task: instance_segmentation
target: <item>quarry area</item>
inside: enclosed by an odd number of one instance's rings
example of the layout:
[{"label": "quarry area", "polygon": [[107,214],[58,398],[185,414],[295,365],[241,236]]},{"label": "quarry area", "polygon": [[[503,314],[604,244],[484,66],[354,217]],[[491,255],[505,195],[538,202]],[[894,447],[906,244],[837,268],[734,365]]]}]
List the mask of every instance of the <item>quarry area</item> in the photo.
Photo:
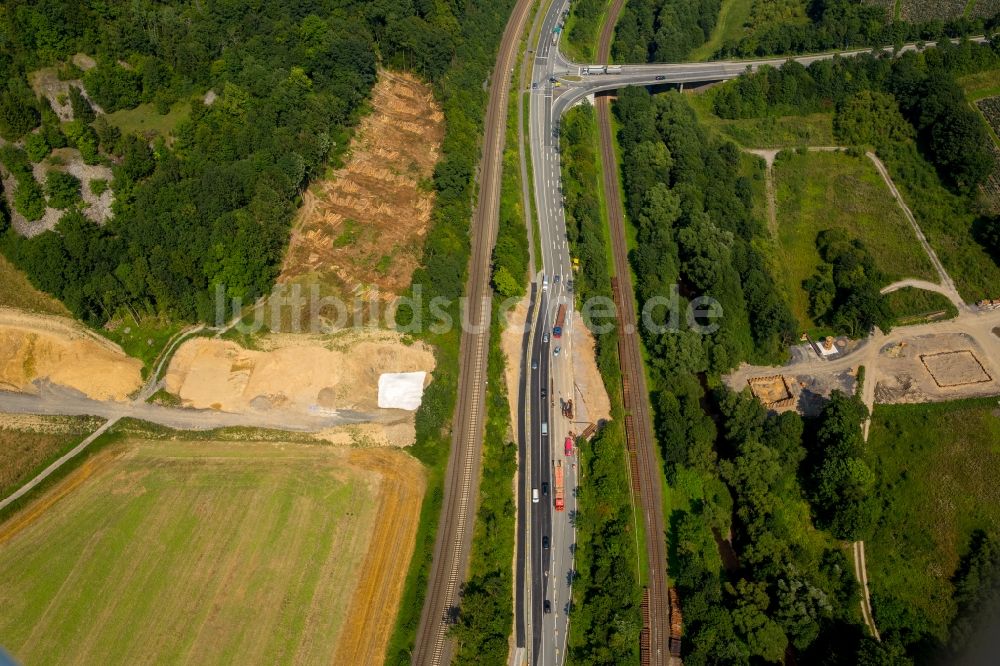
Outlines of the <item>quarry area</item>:
[{"label": "quarry area", "polygon": [[303,196],[303,205],[295,221],[279,283],[319,284],[324,294],[334,294],[342,298],[367,297],[373,291],[386,300],[408,288],[415,269],[419,264],[434,199],[430,184],[444,134],[443,114],[434,101],[431,88],[408,74],[381,70],[371,98],[372,112],[361,120],[343,166],[315,182]]},{"label": "quarry area", "polygon": [[126,355],[119,346],[92,332],[70,318],[31,313],[0,306],[0,390],[36,393],[40,383],[48,383],[69,388],[97,400],[124,400],[141,386],[141,362]]},{"label": "quarry area", "polygon": [[199,337],[184,342],[174,354],[165,377],[165,390],[179,399],[182,406],[236,413],[280,411],[305,415],[351,413],[367,416],[376,423],[352,425],[341,436],[332,431],[325,434],[338,443],[350,443],[359,438],[373,444],[407,445],[413,441],[413,410],[380,407],[379,379],[388,374],[424,372],[425,387],[435,366],[434,353],[421,342],[408,343],[398,333],[376,329],[346,330],[333,336],[276,334],[255,338],[254,349],[247,349],[233,341]]}]

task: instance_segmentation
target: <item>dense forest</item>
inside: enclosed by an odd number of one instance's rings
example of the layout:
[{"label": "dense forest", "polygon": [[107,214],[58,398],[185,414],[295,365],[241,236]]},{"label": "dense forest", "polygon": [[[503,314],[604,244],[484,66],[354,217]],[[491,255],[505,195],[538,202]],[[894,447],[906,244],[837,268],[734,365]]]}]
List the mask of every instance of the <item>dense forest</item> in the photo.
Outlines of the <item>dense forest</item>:
[{"label": "dense forest", "polygon": [[716,23],[722,0],[639,0],[626,3],[616,26],[612,52],[613,60],[621,62],[676,62],[684,60],[692,50],[707,41]]},{"label": "dense forest", "polygon": [[720,330],[707,336],[687,329],[665,335],[645,329],[656,431],[671,489],[671,574],[680,592],[685,624],[685,664],[744,664],[793,658],[799,663],[900,663],[898,642],[877,643],[865,637],[859,612],[858,590],[841,539],[861,539],[879,517],[872,495],[874,477],[859,445],[865,408],[856,397],[835,394],[820,416],[807,422],[795,413],[769,414],[747,391],[737,394],[719,386],[717,375],[754,356],[779,353],[789,342],[794,325],[753,242],[766,232],[750,210],[746,171],[734,146],[707,135],[682,96],[674,93],[653,97],[643,89],[625,89],[617,102],[627,214],[637,228],[637,244],[631,255],[639,302],[668,292],[671,284],[679,283],[684,300],[705,293],[721,302],[725,313]]},{"label": "dense forest", "polygon": [[[461,49],[492,50],[466,37],[484,32],[481,22],[503,7],[484,9],[481,2],[448,2],[297,0],[277,5],[246,2],[114,3],[49,0],[42,2],[9,2],[0,7],[0,30],[5,46],[0,55],[0,68],[7,83],[0,93],[0,136],[14,142],[38,126],[47,146],[78,146],[86,161],[113,165],[114,219],[102,228],[71,213],[52,231],[26,241],[8,230],[3,237],[3,250],[43,289],[60,297],[75,314],[93,323],[107,320],[125,304],[140,312],[164,312],[183,319],[210,318],[215,285],[225,285],[229,295],[251,300],[268,290],[277,272],[298,193],[345,144],[375,78],[377,62],[413,69],[442,87],[449,68]],[[218,97],[211,106],[195,99],[170,140],[149,145],[133,136],[121,136],[71,90],[75,121],[60,124],[45,100],[36,98],[28,86],[27,73],[44,65],[57,65],[67,78],[81,75],[67,60],[78,51],[94,57],[98,64],[82,76],[89,97],[107,112],[149,101],[165,112],[172,103],[212,90]],[[439,183],[459,182],[472,163],[444,160]],[[25,211],[37,214],[38,193],[21,171]],[[1,157],[15,176],[23,153],[8,149]],[[26,148],[37,147],[41,139],[29,139]],[[467,135],[452,141],[470,142]]]},{"label": "dense forest", "polygon": [[[890,45],[989,32],[1000,22],[1000,15],[989,20],[962,18],[947,22],[935,21],[919,24],[894,21],[884,5],[856,0],[794,0],[784,3],[755,3],[742,38],[722,44],[715,57],[753,57],[814,52],[828,50]],[[722,0],[635,0],[626,4],[616,28],[613,56],[618,62],[679,62],[687,59],[693,50],[708,41],[717,22]],[[803,20],[789,20],[786,14],[804,12]]]},{"label": "dense forest", "polygon": [[[921,151],[938,170],[943,180],[958,190],[970,191],[983,182],[993,168],[987,129],[982,117],[971,108],[954,77],[1000,66],[1000,42],[981,44],[965,41],[958,44],[946,43],[921,53],[907,52],[896,58],[876,58],[868,55],[815,62],[806,68],[796,63],[789,63],[779,69],[766,68],[755,74],[741,76],[735,85],[729,86],[716,98],[715,111],[722,118],[747,118],[838,109],[836,128],[840,139],[848,143],[867,144],[880,149],[889,149],[907,141],[914,132]],[[894,122],[900,111],[913,127],[912,131]],[[873,97],[871,91],[882,94]]]},{"label": "dense forest", "polygon": [[[581,439],[578,458],[582,477],[589,480],[580,487],[575,523],[578,530],[573,595],[568,642],[569,663],[634,664],[638,658],[638,637],[641,625],[639,576],[635,568],[638,556],[629,473],[623,462],[626,455],[616,330],[596,337],[597,362],[612,404],[612,418],[587,445]],[[560,134],[566,213],[567,234],[573,256],[581,260],[574,291],[582,304],[593,298],[612,299],[608,262],[609,250],[606,243],[601,210],[596,117],[593,106],[583,105],[568,112],[561,122]]]}]

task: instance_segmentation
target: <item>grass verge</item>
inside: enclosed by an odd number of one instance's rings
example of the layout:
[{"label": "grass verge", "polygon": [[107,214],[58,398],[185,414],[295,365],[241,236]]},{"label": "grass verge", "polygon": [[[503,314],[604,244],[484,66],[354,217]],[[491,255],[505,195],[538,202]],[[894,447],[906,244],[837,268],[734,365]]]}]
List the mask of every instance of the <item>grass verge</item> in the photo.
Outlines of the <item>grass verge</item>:
[{"label": "grass verge", "polygon": [[880,525],[866,545],[867,563],[876,623],[881,631],[918,629],[944,641],[956,610],[952,578],[969,547],[973,531],[980,528],[995,539],[1000,533],[1000,414],[996,397],[931,404],[897,405],[876,405],[868,445],[876,460],[885,507]]}]

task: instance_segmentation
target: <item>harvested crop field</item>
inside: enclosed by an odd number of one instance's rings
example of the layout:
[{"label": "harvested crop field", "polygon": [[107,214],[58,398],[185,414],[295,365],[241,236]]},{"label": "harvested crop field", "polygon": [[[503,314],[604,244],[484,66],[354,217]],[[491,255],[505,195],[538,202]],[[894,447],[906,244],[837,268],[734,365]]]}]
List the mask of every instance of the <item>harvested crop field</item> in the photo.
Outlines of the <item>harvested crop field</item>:
[{"label": "harvested crop field", "polygon": [[103,420],[91,417],[51,417],[0,413],[0,499],[5,498],[89,434],[98,428]]},{"label": "harvested crop field", "polygon": [[74,389],[92,398],[103,400],[123,400],[141,385],[141,362],[124,354],[121,348],[68,318],[48,315],[28,313],[0,306],[0,390],[35,392],[39,381]]},{"label": "harvested crop field", "polygon": [[295,222],[279,282],[302,282],[320,285],[325,292],[347,298],[375,290],[386,299],[406,289],[421,258],[424,236],[429,225],[433,199],[430,182],[443,138],[443,114],[437,106],[430,87],[407,74],[382,70],[372,94],[372,112],[361,121],[344,166],[314,184],[304,196],[304,203]]},{"label": "harvested crop field", "polygon": [[[347,655],[347,663],[381,662],[390,621],[372,622],[371,618],[393,618],[410,555],[425,481],[419,462],[397,451],[361,451],[320,445],[162,441],[112,442],[35,503],[41,504],[67,486],[73,488],[31,521],[32,505],[0,527],[0,634],[11,653],[24,663],[335,663],[337,655]],[[352,648],[340,642],[350,636]]]}]

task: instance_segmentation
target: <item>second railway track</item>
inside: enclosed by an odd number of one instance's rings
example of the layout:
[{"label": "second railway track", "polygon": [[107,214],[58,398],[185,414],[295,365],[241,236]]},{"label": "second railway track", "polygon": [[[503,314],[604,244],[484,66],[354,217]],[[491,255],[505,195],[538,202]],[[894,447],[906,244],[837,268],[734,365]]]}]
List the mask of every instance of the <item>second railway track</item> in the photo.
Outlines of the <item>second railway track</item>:
[{"label": "second railway track", "polygon": [[[670,634],[670,607],[667,582],[667,558],[662,500],[661,474],[653,436],[652,421],[640,344],[628,257],[623,211],[617,175],[617,163],[614,152],[609,99],[598,95],[596,105],[606,203],[610,226],[614,267],[613,289],[619,327],[618,352],[622,375],[623,400],[626,417],[626,439],[633,483],[637,488],[642,507],[649,571],[642,605],[643,627],[640,637],[641,663],[659,666],[673,662],[667,645]],[[609,63],[611,37],[624,0],[614,0],[601,32],[597,57],[599,62]]]}]

